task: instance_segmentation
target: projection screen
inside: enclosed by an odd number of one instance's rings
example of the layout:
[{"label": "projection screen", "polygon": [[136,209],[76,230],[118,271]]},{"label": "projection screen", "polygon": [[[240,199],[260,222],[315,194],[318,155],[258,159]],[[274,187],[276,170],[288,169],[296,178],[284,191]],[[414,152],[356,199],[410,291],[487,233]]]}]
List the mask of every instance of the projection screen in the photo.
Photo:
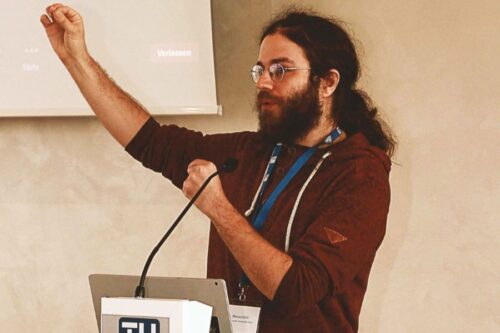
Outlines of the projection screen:
[{"label": "projection screen", "polygon": [[[215,81],[210,0],[146,0],[142,1],[122,0],[72,0],[64,2],[81,13],[84,19],[87,44],[92,55],[118,84],[142,103],[152,114],[221,114],[221,108],[217,103]],[[39,18],[51,2],[36,0],[1,0],[0,8],[0,117],[93,115],[91,111],[69,74],[52,50]]]}]

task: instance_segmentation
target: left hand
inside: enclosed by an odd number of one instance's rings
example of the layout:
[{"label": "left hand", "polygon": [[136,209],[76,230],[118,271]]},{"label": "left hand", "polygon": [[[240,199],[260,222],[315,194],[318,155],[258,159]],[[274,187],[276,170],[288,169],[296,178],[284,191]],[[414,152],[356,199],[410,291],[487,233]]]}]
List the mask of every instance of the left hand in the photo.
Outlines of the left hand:
[{"label": "left hand", "polygon": [[[228,203],[228,201],[222,188],[219,176],[215,176],[209,183],[205,189],[195,202],[195,205],[206,215],[213,220],[219,211],[223,207]],[[187,170],[188,176],[184,182],[182,190],[185,196],[189,199],[191,199],[209,176],[218,170],[212,162],[200,159],[196,159],[190,163]]]}]

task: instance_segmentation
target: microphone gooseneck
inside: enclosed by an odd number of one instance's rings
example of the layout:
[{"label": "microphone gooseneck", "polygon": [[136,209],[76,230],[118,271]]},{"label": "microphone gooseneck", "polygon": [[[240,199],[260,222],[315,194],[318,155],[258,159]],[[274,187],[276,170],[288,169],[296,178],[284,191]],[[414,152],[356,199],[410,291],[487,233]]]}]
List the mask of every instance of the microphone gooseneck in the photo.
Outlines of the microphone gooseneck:
[{"label": "microphone gooseneck", "polygon": [[230,158],[224,162],[220,169],[215,172],[208,177],[192,198],[177,218],[169,229],[152,251],[149,256],[143,269],[141,276],[139,285],[135,288],[135,297],[139,298],[143,298],[145,295],[145,288],[144,286],[147,273],[150,265],[154,257],[164,243],[182,219],[211,180],[221,172],[230,172],[234,171],[237,167],[238,163],[235,158]]}]

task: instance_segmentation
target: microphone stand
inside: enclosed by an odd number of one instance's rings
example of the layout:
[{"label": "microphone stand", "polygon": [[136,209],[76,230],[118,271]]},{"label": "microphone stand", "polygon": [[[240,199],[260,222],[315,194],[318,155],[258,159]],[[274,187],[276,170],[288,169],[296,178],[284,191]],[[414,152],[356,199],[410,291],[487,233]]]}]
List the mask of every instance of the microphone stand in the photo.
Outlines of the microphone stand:
[{"label": "microphone stand", "polygon": [[144,298],[145,292],[145,288],[144,286],[147,273],[150,265],[152,261],[156,254],[167,239],[199,196],[206,187],[211,180],[221,172],[230,172],[237,168],[237,159],[228,159],[223,165],[220,170],[218,170],[209,176],[202,185],[189,202],[156,246],[152,251],[149,256],[143,269],[141,276],[139,285],[135,288],[135,298]]}]

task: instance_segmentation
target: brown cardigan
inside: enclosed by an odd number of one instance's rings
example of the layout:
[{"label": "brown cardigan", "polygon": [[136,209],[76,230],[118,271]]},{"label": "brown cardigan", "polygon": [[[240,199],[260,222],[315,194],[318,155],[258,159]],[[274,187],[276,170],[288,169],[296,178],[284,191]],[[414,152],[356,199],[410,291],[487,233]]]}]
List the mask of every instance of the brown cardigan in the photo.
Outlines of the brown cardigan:
[{"label": "brown cardigan", "polygon": [[[280,285],[273,301],[268,301],[254,286],[249,289],[247,302],[263,304],[259,332],[356,332],[362,301],[366,290],[369,273],[377,250],[384,237],[390,198],[388,178],[391,163],[383,151],[370,145],[362,134],[354,134],[343,141],[327,148],[318,150],[278,198],[260,234],[278,249],[284,250],[286,230],[292,209],[299,192],[323,154],[328,150],[332,153],[323,163],[304,191],[293,222],[288,253],[293,259],[293,263]],[[175,126],[161,126],[151,117],[125,149],[145,166],[161,173],[180,189],[186,176],[187,165],[195,158],[210,160],[219,166],[229,157],[238,158],[239,166],[234,172],[221,175],[221,182],[226,195],[242,216],[249,207],[260,183],[274,144],[265,142],[258,133],[248,132],[208,135]],[[235,302],[242,270],[222,241],[213,226],[210,232],[207,277],[212,278],[222,278],[226,280],[230,299]],[[284,176],[292,164],[307,147],[284,144],[269,186],[264,195],[264,200]]]}]

